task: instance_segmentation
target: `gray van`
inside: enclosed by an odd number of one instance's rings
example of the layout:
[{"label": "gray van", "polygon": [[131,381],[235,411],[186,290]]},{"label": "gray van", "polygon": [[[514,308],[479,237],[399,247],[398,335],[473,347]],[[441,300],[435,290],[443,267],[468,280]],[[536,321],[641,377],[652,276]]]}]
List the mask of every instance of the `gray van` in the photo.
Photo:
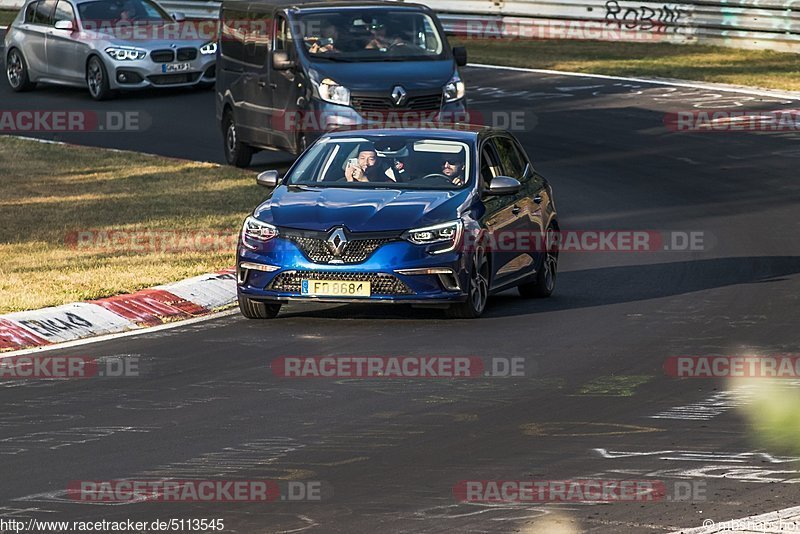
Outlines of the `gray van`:
[{"label": "gray van", "polygon": [[379,123],[388,126],[419,127],[429,121],[458,122],[466,113],[465,88],[457,69],[468,61],[464,47],[450,48],[442,27],[433,11],[423,5],[392,2],[309,1],[305,2],[226,0],[221,5],[216,77],[216,115],[222,130],[226,160],[230,165],[248,166],[253,153],[261,149],[284,150],[297,155],[327,130]]}]

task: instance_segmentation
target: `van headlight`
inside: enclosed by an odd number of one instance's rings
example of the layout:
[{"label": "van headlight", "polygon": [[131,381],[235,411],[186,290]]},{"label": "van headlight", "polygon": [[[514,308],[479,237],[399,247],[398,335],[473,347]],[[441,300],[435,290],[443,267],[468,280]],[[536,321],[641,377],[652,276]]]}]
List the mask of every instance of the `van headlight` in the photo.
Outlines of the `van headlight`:
[{"label": "van headlight", "polygon": [[279,234],[277,227],[268,223],[259,220],[249,215],[244,222],[241,234],[241,241],[244,246],[255,251],[260,243],[264,243],[278,236]]},{"label": "van headlight", "polygon": [[443,94],[445,102],[451,102],[459,100],[463,98],[465,94],[465,86],[458,73],[456,72],[448,83],[444,87]]},{"label": "van headlight", "polygon": [[125,61],[140,60],[145,58],[147,53],[146,51],[138,48],[120,47],[109,47],[104,50],[109,56],[118,61]]},{"label": "van headlight", "polygon": [[320,82],[316,82],[312,77],[313,86],[317,95],[323,100],[331,103],[349,106],[350,104],[350,91],[345,87],[341,85],[329,78],[325,78]]},{"label": "van headlight", "polygon": [[436,254],[453,251],[459,245],[463,231],[463,223],[460,219],[453,221],[439,224],[431,226],[413,229],[405,232],[404,237],[412,243],[419,245],[427,245],[439,244],[443,245],[430,252]]},{"label": "van headlight", "polygon": [[201,46],[199,50],[202,55],[211,55],[216,54],[217,48],[217,44],[214,40]]}]

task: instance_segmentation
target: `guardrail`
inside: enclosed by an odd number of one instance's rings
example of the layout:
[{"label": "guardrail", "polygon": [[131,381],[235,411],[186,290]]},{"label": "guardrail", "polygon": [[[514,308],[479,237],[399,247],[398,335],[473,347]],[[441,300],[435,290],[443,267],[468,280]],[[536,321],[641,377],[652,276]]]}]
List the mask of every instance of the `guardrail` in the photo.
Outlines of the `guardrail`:
[{"label": "guardrail", "polygon": [[[470,37],[579,38],[618,41],[654,41],[684,44],[698,43],[750,49],[765,49],[800,53],[800,0],[695,0],[685,3],[621,0],[429,0],[425,3],[438,13],[448,33]],[[218,16],[220,2],[212,0],[165,0],[160,3],[171,12],[184,12],[189,18],[212,19]],[[23,0],[0,0],[0,8],[18,8]]]}]

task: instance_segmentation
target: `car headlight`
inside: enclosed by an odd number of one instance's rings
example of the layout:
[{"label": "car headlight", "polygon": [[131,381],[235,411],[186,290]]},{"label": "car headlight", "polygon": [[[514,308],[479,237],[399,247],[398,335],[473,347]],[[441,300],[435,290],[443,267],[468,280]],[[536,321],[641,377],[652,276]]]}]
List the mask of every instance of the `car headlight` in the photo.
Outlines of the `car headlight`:
[{"label": "car headlight", "polygon": [[415,244],[422,245],[442,244],[442,247],[430,252],[436,254],[453,251],[459,245],[463,231],[463,223],[460,219],[454,221],[421,228],[414,229],[407,231],[404,235],[407,240]]},{"label": "car headlight", "polygon": [[312,79],[313,84],[315,91],[321,100],[337,104],[348,106],[350,105],[350,91],[345,87],[341,85],[329,78],[326,78],[318,83]]},{"label": "car headlight", "polygon": [[105,49],[105,51],[109,56],[118,61],[123,61],[140,60],[145,58],[148,53],[144,50],[136,48],[118,47],[110,47]]},{"label": "car headlight", "polygon": [[217,44],[214,40],[201,46],[199,50],[202,55],[211,55],[216,54],[217,48]]},{"label": "car headlight", "polygon": [[458,73],[456,72],[448,83],[444,87],[443,94],[445,102],[451,102],[459,100],[463,98],[465,94],[465,86]]},{"label": "car headlight", "polygon": [[259,243],[264,243],[278,236],[278,229],[273,225],[259,220],[249,215],[244,222],[241,235],[242,244],[246,247],[252,250],[256,250]]}]

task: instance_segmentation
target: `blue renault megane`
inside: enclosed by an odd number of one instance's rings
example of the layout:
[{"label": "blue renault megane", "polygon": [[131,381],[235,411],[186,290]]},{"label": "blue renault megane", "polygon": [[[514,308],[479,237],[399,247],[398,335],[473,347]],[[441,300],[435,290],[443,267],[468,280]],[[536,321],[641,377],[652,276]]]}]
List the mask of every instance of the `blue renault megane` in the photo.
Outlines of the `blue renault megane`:
[{"label": "blue renault megane", "polygon": [[335,302],[384,302],[447,307],[450,317],[475,318],[483,313],[489,295],[516,286],[522,297],[548,297],[554,290],[558,258],[557,236],[558,226],[551,186],[534,168],[518,141],[508,132],[491,128],[455,126],[451,129],[380,129],[339,131],[326,134],[305,151],[282,178],[276,171],[265,171],[256,178],[259,184],[272,189],[270,195],[244,222],[237,250],[238,303],[243,316],[255,319],[275,318],[284,302],[292,300]]}]

